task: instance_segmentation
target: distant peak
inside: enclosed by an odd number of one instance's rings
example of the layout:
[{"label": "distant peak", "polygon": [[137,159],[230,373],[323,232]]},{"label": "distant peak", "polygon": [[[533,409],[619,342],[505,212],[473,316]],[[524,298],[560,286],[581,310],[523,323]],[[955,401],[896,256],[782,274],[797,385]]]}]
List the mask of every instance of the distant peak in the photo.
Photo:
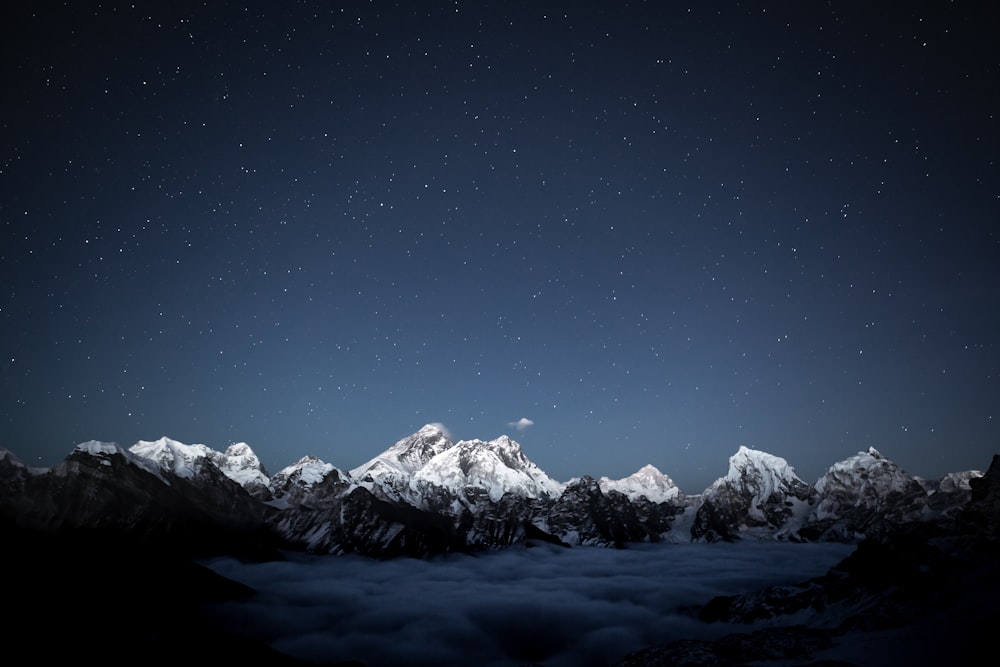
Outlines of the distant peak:
[{"label": "distant peak", "polygon": [[121,452],[122,448],[118,444],[111,442],[104,442],[95,440],[91,440],[79,444],[74,448],[78,451],[93,455],[109,455]]},{"label": "distant peak", "polygon": [[875,447],[871,446],[868,449],[867,453],[874,458],[879,459],[883,459],[885,458]]}]

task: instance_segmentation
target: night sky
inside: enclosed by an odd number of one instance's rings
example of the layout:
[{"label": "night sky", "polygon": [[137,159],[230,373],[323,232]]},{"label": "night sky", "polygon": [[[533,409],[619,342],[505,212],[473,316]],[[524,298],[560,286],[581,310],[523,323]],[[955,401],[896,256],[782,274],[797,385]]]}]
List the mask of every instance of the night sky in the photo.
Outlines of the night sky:
[{"label": "night sky", "polygon": [[271,473],[309,453],[351,469],[428,422],[442,422],[456,439],[511,435],[551,477],[624,476],[651,462],[693,494],[722,474],[741,443],[785,458],[811,483],[833,463],[873,445],[914,475],[985,467],[1000,448],[1000,52],[994,44],[999,15],[983,3],[696,3],[215,3],[14,4],[3,9],[0,127],[0,443],[30,464],[55,465],[81,440],[131,443],[165,436],[222,450],[236,440],[250,443]]}]

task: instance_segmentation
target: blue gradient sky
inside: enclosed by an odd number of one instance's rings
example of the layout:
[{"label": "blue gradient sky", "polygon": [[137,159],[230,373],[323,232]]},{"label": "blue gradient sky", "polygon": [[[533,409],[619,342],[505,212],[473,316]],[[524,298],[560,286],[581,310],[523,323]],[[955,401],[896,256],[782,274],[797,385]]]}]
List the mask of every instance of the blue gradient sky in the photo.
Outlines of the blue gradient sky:
[{"label": "blue gradient sky", "polygon": [[[999,222],[996,11],[933,1],[890,11],[839,3],[802,8],[728,3],[577,3],[560,7],[531,3],[419,3],[179,4],[153,8],[82,6],[4,8],[0,172],[0,443],[30,463],[55,464],[79,441],[95,438],[128,444],[165,435],[222,449],[235,440],[251,443],[271,473],[310,452],[342,468],[354,467],[427,422],[443,422],[457,439],[512,434],[532,459],[557,480],[585,474],[621,477],[651,462],[692,493],[725,472],[727,459],[742,443],[784,457],[810,482],[834,462],[873,445],[915,475],[985,467],[998,447]],[[524,417],[535,424],[519,432],[510,424]]]}]

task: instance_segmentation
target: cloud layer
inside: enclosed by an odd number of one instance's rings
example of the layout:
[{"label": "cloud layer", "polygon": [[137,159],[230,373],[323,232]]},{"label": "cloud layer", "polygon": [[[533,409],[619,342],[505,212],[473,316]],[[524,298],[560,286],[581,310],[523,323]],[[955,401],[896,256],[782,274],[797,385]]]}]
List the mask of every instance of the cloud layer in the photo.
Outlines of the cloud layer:
[{"label": "cloud layer", "polygon": [[741,543],[704,545],[645,545],[620,551],[592,548],[517,548],[476,556],[455,555],[431,560],[402,559],[380,562],[349,556],[303,556],[287,562],[246,564],[228,558],[207,563],[217,573],[247,584],[260,592],[252,601],[221,605],[217,611],[233,631],[250,634],[287,654],[313,661],[359,660],[370,667],[404,664],[416,666],[473,664],[496,667],[542,661],[549,667],[607,665],[640,648],[683,638],[714,638],[743,628],[701,623],[683,611],[719,595],[753,590],[768,584],[797,581],[820,574],[849,553],[852,547],[836,544]]}]

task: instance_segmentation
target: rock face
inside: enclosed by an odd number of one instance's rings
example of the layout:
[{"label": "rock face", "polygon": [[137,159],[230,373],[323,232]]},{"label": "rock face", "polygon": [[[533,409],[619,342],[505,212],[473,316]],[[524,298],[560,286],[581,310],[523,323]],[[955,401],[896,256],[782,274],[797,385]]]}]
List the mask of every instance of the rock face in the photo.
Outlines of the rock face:
[{"label": "rock face", "polygon": [[802,481],[784,459],[742,446],[730,459],[728,475],[714,482],[702,495],[702,502],[696,513],[692,533],[693,538],[711,541],[736,539],[743,536],[765,533],[778,536],[793,535],[816,491]]},{"label": "rock face", "polygon": [[929,496],[920,483],[874,449],[870,449],[833,465],[815,485],[818,500],[800,531],[801,537],[812,540],[855,541],[868,537],[873,537],[895,526],[920,519],[926,508]]},{"label": "rock face", "polygon": [[598,482],[586,476],[568,485],[557,501],[549,508],[540,524],[545,530],[571,545],[611,545],[620,547],[629,542],[643,541],[650,535],[640,521],[625,495],[616,491],[611,491],[607,494],[603,493]]}]

